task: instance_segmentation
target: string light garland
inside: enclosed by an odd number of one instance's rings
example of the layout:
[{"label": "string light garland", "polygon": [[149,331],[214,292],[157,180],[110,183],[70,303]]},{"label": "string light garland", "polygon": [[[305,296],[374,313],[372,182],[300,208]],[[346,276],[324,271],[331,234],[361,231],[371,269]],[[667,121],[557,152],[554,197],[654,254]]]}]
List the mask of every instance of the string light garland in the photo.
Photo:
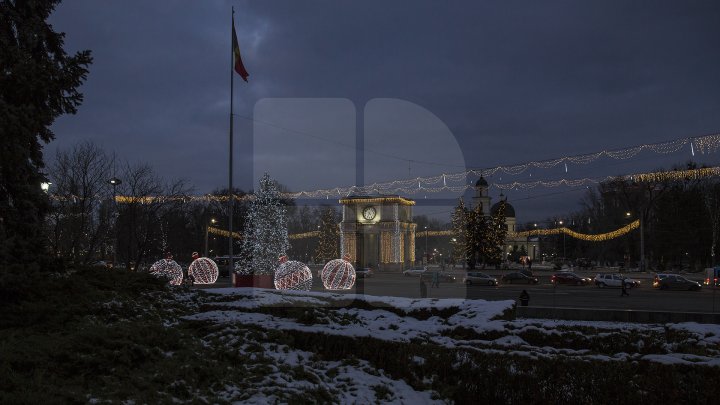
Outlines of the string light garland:
[{"label": "string light garland", "polygon": [[[582,240],[595,242],[609,240],[622,236],[639,227],[639,219],[627,225],[611,232],[600,234],[584,234],[573,231],[565,227],[546,229],[540,229],[516,232],[507,231],[507,236],[511,238],[519,238],[533,236],[545,236],[563,234]],[[448,230],[432,231],[431,230],[414,232],[416,238],[453,236],[453,230]],[[388,249],[390,244],[389,239],[386,243]],[[308,235],[307,238],[311,232],[297,235]]]},{"label": "string light garland", "polygon": [[[447,192],[460,193],[476,187],[472,184],[465,184],[469,175],[490,176],[502,168],[498,167],[493,169],[469,170],[464,172],[407,180],[378,183],[364,187],[340,187],[319,190],[279,193],[279,197],[289,199],[331,197],[343,197],[355,194],[410,194]],[[620,176],[609,176],[597,178],[564,179],[545,181],[513,182],[505,183],[489,182],[487,187],[503,190],[522,190],[540,187],[551,188],[563,186],[574,187],[598,184],[602,182],[620,179],[640,182],[647,181],[696,179],[720,176],[720,167],[632,174]],[[114,198],[119,205],[132,203],[149,204],[157,202],[222,202],[228,200],[228,196],[205,195],[199,196],[150,196],[136,197],[119,195]],[[689,138],[698,144],[697,149],[702,153],[715,152],[720,144],[720,134],[701,138]],[[57,201],[80,200],[79,196],[51,194],[50,198]],[[249,202],[256,200],[254,195],[234,196],[236,201]],[[398,203],[405,205],[415,205],[414,201],[398,197]],[[521,166],[539,167],[540,162],[532,162]],[[453,186],[452,182],[463,182]],[[656,145],[656,149],[662,149]]]},{"label": "string light garland", "polygon": [[584,234],[573,231],[566,227],[555,228],[551,229],[540,229],[517,232],[508,232],[508,236],[513,237],[545,236],[552,235],[565,234],[574,238],[586,241],[599,242],[613,239],[624,235],[638,228],[640,224],[640,220],[636,220],[631,223],[623,227],[608,233],[598,234]]},{"label": "string light garland", "polygon": [[274,274],[274,284],[276,289],[281,290],[290,290],[309,291],[312,287],[312,274],[309,268],[303,263],[296,261],[287,261],[287,258],[284,258]]},{"label": "string light garland", "polygon": [[194,260],[190,265],[188,269],[188,275],[194,277],[194,284],[214,284],[217,280],[219,274],[217,264],[211,259],[205,257],[201,257]]},{"label": "string light garland", "polygon": [[[208,225],[207,230],[209,233],[225,237],[229,237],[231,233],[227,230],[222,229],[214,227],[209,226]],[[242,239],[242,235],[240,233],[236,232],[232,232],[233,238],[237,240]]]},{"label": "string light garland", "polygon": [[308,232],[288,235],[289,239],[291,240],[304,239],[308,238],[317,237],[320,235],[320,231],[312,231]]},{"label": "string light garland", "polygon": [[354,286],[356,278],[356,273],[354,268],[349,261],[349,255],[346,255],[344,259],[335,259],[328,262],[323,268],[321,272],[321,278],[324,288],[328,290],[346,290],[350,289]]},{"label": "string light garland", "polygon": [[169,285],[178,285],[182,284],[183,276],[183,272],[181,267],[178,263],[173,260],[169,259],[161,259],[153,264],[148,272],[158,277],[165,277],[169,279]]},{"label": "string light garland", "polygon": [[[520,190],[533,189],[538,187],[551,188],[563,186],[576,187],[599,184],[608,181],[622,180],[638,182],[661,181],[677,181],[681,180],[720,177],[720,166],[707,168],[640,173],[617,176],[609,176],[597,178],[564,179],[545,181],[540,180],[525,182],[514,182],[506,183],[488,182],[488,188],[496,188],[502,190]],[[362,190],[358,188],[345,189],[319,190],[312,192],[282,193],[283,198],[294,199],[304,197],[312,198],[331,196],[336,193],[341,195],[368,192],[380,194],[410,194],[448,192],[460,193],[476,187],[473,183],[453,186],[427,187],[401,187],[390,189],[384,189]],[[203,195],[203,196],[163,197],[134,197],[116,196],[116,200],[119,204],[134,201],[143,201],[147,203],[161,200],[181,200],[186,202],[195,201],[211,201],[216,197]],[[414,205],[415,201],[399,197],[367,199],[357,202],[379,203],[397,199],[397,203],[404,205]],[[242,201],[254,201],[254,196],[248,195],[238,199]],[[340,203],[353,202],[353,199],[341,198]],[[69,197],[56,196],[55,199],[61,199]],[[442,184],[442,175],[439,179]]]}]

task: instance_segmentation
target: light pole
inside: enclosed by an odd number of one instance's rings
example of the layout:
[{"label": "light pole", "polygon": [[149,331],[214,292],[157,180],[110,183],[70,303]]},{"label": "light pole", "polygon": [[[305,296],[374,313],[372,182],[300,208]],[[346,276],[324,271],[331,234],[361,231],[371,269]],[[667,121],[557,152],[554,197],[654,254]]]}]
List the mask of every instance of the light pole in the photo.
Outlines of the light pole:
[{"label": "light pole", "polygon": [[450,263],[452,267],[453,271],[455,267],[455,263],[454,248],[457,241],[456,238],[452,238],[451,241],[452,241],[451,248]]},{"label": "light pole", "polygon": [[211,224],[214,225],[217,221],[213,218],[211,218],[209,224],[206,224],[205,241],[204,252],[204,256],[207,257],[208,257],[208,244],[209,228]]},{"label": "light pole", "polygon": [[425,233],[425,255],[424,260],[426,265],[429,264],[428,250],[428,233],[427,226],[424,227]]},{"label": "light pole", "polygon": [[[566,250],[565,237],[565,233],[563,230],[563,260],[564,262],[567,260],[566,255]],[[563,225],[563,221],[561,219],[559,222],[559,225]]]},{"label": "light pole", "polygon": [[114,208],[113,223],[114,227],[113,254],[113,267],[117,267],[117,250],[118,238],[117,219],[118,215],[116,195],[116,187],[122,184],[121,180],[115,177],[108,180],[108,182],[113,188],[113,204]]}]

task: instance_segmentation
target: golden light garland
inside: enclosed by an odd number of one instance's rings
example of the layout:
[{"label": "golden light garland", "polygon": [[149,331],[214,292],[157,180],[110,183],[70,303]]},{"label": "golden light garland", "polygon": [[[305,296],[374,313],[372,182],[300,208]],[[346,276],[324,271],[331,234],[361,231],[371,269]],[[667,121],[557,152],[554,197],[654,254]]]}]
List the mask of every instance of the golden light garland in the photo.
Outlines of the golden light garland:
[{"label": "golden light garland", "polygon": [[[625,226],[614,231],[600,234],[585,234],[574,231],[566,227],[547,229],[538,229],[526,231],[514,232],[508,232],[507,235],[510,238],[514,238],[534,236],[545,236],[563,234],[582,240],[596,242],[610,240],[624,235],[639,227],[639,219]],[[453,236],[452,230],[429,231],[415,231],[415,239],[427,237]],[[315,232],[306,232],[308,233],[290,235],[290,239],[299,239],[312,237],[317,235],[311,235]],[[384,248],[390,248],[390,237],[382,240]],[[388,258],[383,260],[389,260],[389,256]]]},{"label": "golden light garland", "polygon": [[584,234],[573,231],[567,227],[563,227],[550,229],[540,229],[517,232],[508,232],[509,237],[545,236],[552,235],[565,234],[574,238],[582,240],[596,242],[610,240],[624,235],[639,227],[640,223],[640,220],[636,220],[631,223],[623,227],[608,233],[598,234]]},{"label": "golden light garland", "polygon": [[[369,198],[359,197],[357,198],[344,198],[339,200],[339,204],[398,204],[408,206],[415,206],[415,201],[407,199],[400,197],[391,197]],[[294,194],[293,192],[288,194]]]},{"label": "golden light garland", "polygon": [[295,234],[289,234],[288,236],[290,240],[304,239],[308,238],[317,237],[320,235],[320,231],[312,231],[308,232]]},{"label": "golden light garland", "polygon": [[[221,236],[225,237],[229,237],[231,233],[227,230],[222,229],[214,227],[208,226],[207,229],[208,233],[210,233]],[[241,239],[242,235],[241,234],[237,232],[233,232],[232,234],[234,239]]]}]

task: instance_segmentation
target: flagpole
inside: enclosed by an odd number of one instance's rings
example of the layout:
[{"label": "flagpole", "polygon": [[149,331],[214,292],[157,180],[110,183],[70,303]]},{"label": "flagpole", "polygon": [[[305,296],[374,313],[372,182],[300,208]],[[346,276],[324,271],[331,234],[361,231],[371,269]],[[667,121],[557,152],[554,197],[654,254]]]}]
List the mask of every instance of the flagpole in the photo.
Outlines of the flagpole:
[{"label": "flagpole", "polygon": [[234,285],[234,268],[233,245],[233,220],[234,204],[233,181],[233,103],[234,81],[234,50],[233,46],[234,12],[234,7],[232,7],[231,28],[231,37],[230,46],[231,50],[230,81],[231,88],[230,97],[230,115],[229,138],[229,183],[228,187],[229,201],[229,219],[228,223],[229,227],[229,263],[228,276],[233,287]]}]

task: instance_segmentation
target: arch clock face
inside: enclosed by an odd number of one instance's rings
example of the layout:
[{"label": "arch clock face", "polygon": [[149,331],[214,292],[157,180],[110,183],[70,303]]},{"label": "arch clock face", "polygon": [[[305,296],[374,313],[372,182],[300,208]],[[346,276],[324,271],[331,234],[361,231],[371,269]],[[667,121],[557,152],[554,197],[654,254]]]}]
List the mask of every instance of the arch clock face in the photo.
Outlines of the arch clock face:
[{"label": "arch clock face", "polygon": [[376,211],[374,207],[369,206],[364,208],[362,214],[363,214],[363,218],[367,220],[371,220],[374,219],[376,215]]}]

